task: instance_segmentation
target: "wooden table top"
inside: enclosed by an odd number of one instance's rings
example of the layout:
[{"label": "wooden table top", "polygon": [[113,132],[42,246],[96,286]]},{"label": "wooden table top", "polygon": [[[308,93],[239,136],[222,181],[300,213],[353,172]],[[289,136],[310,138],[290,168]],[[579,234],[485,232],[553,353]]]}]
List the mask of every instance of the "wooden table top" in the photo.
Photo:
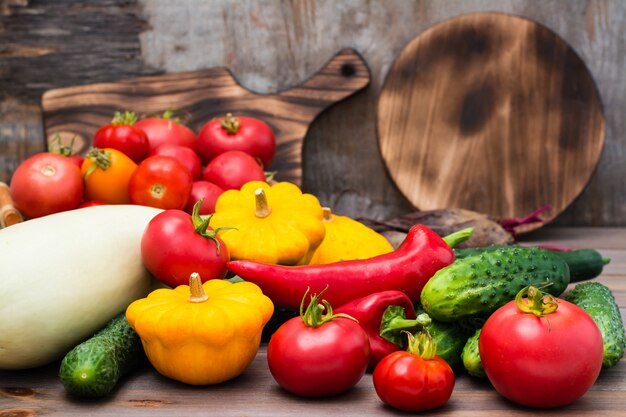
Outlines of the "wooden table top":
[{"label": "wooden table top", "polygon": [[[67,396],[57,376],[58,362],[38,369],[22,371],[0,371],[0,417],[55,416],[133,416],[138,415],[161,416],[218,416],[222,417],[261,416],[325,416],[329,415],[356,416],[378,416],[403,414],[383,405],[374,392],[371,375],[367,373],[354,389],[343,395],[328,399],[304,399],[293,396],[280,389],[270,375],[266,361],[266,346],[262,345],[253,363],[242,376],[232,381],[215,386],[203,387],[190,387],[162,377],[148,365],[123,380],[113,394],[103,399],[86,401],[74,399]],[[626,416],[626,358],[614,367],[602,371],[596,383],[587,394],[570,406],[550,411],[539,411],[520,407],[500,397],[491,387],[488,381],[471,378],[462,370],[457,371],[457,380],[451,399],[445,406],[427,414],[449,416],[515,416],[519,415]],[[623,317],[626,317],[626,228],[545,228],[523,237],[523,244],[557,244],[575,248],[592,247],[613,259],[597,280],[610,287],[615,295]]]}]

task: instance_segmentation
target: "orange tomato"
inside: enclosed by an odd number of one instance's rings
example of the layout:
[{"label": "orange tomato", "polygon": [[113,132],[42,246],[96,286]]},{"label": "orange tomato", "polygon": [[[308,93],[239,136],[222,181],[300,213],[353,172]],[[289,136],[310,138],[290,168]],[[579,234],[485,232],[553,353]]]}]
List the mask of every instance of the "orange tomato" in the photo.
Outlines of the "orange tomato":
[{"label": "orange tomato", "polygon": [[131,177],[137,166],[130,158],[123,153],[113,148],[94,148],[87,155],[82,164],[81,169],[85,183],[85,200],[98,200],[110,204],[130,204],[128,185]]}]

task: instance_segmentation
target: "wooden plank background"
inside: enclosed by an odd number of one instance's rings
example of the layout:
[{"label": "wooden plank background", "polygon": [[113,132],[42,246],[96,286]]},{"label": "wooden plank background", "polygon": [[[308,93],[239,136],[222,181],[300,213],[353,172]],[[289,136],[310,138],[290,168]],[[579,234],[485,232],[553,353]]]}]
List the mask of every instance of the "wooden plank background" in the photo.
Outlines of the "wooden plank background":
[{"label": "wooden plank background", "polygon": [[371,69],[372,83],[366,90],[325,112],[313,123],[304,143],[304,188],[318,196],[323,204],[333,206],[336,212],[354,216],[384,219],[403,214],[413,209],[391,181],[380,156],[376,139],[375,110],[379,91],[391,63],[409,41],[434,24],[465,13],[491,11],[509,13],[534,20],[550,28],[572,46],[588,67],[597,84],[604,108],[607,126],[604,151],[598,168],[584,192],[556,221],[557,225],[592,226],[626,226],[626,124],[624,113],[626,106],[626,2],[619,0],[469,0],[375,1],[359,0],[245,1],[153,0],[0,0],[0,180],[8,181],[17,164],[28,156],[43,149],[44,142],[39,103],[42,92],[51,88],[117,80],[142,75],[195,70],[219,66],[228,67],[243,86],[259,93],[272,93],[300,83],[317,70],[338,51],[346,47],[354,48],[363,56]]}]

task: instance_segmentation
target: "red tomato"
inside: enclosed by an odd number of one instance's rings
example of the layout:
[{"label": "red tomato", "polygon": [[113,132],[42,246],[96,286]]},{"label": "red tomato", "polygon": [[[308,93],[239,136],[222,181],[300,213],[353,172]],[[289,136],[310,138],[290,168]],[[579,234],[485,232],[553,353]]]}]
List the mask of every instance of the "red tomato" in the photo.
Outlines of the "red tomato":
[{"label": "red tomato", "polygon": [[[181,210],[166,210],[153,218],[149,223],[142,237],[141,244],[141,254],[144,265],[157,279],[172,287],[184,284],[188,286],[190,274],[194,272],[199,273],[203,282],[210,279],[221,279],[225,277],[227,272],[226,264],[229,259],[229,253],[225,244],[217,237],[212,229],[208,226],[208,222],[202,226],[203,220],[198,216],[193,217]],[[215,243],[219,241],[219,250]]]},{"label": "red tomato", "polygon": [[203,200],[199,209],[199,214],[204,215],[214,214],[215,210],[215,205],[218,198],[224,191],[216,185],[207,181],[195,181],[193,184],[189,199],[185,208],[185,211],[191,214],[194,206],[198,201]]},{"label": "red tomato", "polygon": [[219,119],[214,119],[206,123],[199,132],[197,140],[197,151],[203,164],[208,163],[217,156],[227,151],[236,150],[245,152],[261,161],[264,168],[269,167],[275,155],[276,143],[273,131],[265,122],[255,118],[242,116],[236,117],[229,113],[226,117]]},{"label": "red tomato", "polygon": [[144,159],[148,155],[149,147],[148,139],[146,133],[141,129],[134,125],[137,121],[136,113],[128,112],[122,113],[116,112],[113,119],[110,124],[101,127],[95,134],[93,140],[93,146],[97,148],[111,148],[119,150],[126,155],[132,160],[137,163]]},{"label": "red tomato", "polygon": [[268,345],[267,360],[271,374],[281,387],[294,394],[307,397],[317,397],[337,395],[348,390],[357,384],[364,374],[368,366],[370,352],[368,336],[355,320],[345,317],[332,315],[332,309],[323,317],[318,295],[312,297],[309,306],[303,316],[293,318],[284,323],[272,336]]},{"label": "red tomato", "polygon": [[80,208],[90,207],[95,206],[103,205],[107,205],[107,203],[97,200],[89,200],[91,201],[86,201],[80,204],[79,207]]},{"label": "red tomato", "polygon": [[197,180],[201,178],[202,174],[202,169],[200,161],[196,153],[190,148],[184,146],[169,144],[161,144],[152,150],[149,155],[151,156],[160,155],[173,157],[185,165],[189,170],[192,175],[193,180]]},{"label": "red tomato", "polygon": [[165,209],[177,209],[181,210],[185,207],[191,191],[193,181],[190,172],[182,163],[171,157],[167,156],[156,155],[148,158],[140,163],[130,179],[129,186],[129,194],[131,203]]},{"label": "red tomato", "polygon": [[[519,310],[538,304],[518,295],[518,299],[505,305],[492,314],[484,325],[479,338],[479,350],[482,363],[489,380],[499,393],[510,400],[526,406],[541,408],[552,408],[570,404],[585,394],[594,383],[601,370],[603,350],[603,340],[597,325],[585,311],[575,305],[564,300],[556,299],[557,310],[538,316]],[[535,299],[533,289],[529,289],[529,299]]]},{"label": "red tomato", "polygon": [[246,183],[250,181],[266,181],[265,172],[254,158],[242,151],[228,151],[218,156],[207,165],[203,173],[203,179],[217,185],[224,190],[235,189],[239,189]]},{"label": "red tomato", "polygon": [[143,119],[137,122],[136,126],[143,130],[148,137],[150,152],[158,146],[165,143],[183,146],[196,150],[196,135],[191,129],[172,118],[172,112],[168,111],[161,117],[154,117]]},{"label": "red tomato", "polygon": [[84,186],[80,168],[67,157],[48,152],[43,152],[30,157],[22,162],[14,172],[10,184],[10,192],[16,207],[26,218],[34,218],[77,208],[81,202],[84,192]]},{"label": "red tomato", "polygon": [[[443,406],[450,398],[454,388],[455,380],[453,370],[441,357],[433,355],[437,348],[435,347],[428,353],[421,356],[417,355],[416,343],[432,343],[429,336],[420,333],[416,339],[410,338],[408,351],[396,351],[384,357],[375,368],[373,375],[373,383],[377,394],[384,403],[401,410],[412,412],[434,409]],[[428,337],[428,342],[423,338]]]}]

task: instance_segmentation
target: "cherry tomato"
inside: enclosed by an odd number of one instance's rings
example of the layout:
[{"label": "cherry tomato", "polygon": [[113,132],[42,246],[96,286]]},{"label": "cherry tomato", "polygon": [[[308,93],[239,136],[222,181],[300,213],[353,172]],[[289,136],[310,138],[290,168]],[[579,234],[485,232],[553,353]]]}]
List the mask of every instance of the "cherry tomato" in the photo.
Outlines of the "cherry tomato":
[{"label": "cherry tomato", "polygon": [[134,204],[142,205],[165,209],[177,209],[182,210],[185,206],[190,195],[193,181],[189,170],[180,162],[170,156],[155,155],[148,158],[141,162],[131,177],[129,184],[130,201]]},{"label": "cherry tomato", "polygon": [[266,181],[265,172],[254,158],[242,151],[228,151],[221,154],[211,161],[205,168],[203,175],[204,180],[214,183],[224,190],[235,189],[239,189],[246,183],[250,181]]},{"label": "cherry tomato", "polygon": [[34,218],[77,208],[83,197],[84,187],[80,169],[69,158],[54,153],[44,152],[30,157],[23,161],[14,172],[10,184],[10,192],[16,207],[26,218]]},{"label": "cherry tomato", "polygon": [[531,286],[521,291],[515,300],[508,303],[493,313],[484,325],[479,338],[479,351],[484,370],[495,389],[503,396],[514,402],[527,406],[539,408],[552,408],[570,404],[585,394],[594,383],[601,370],[603,350],[603,340],[597,325],[585,311],[573,304],[542,293]]},{"label": "cherry tomato", "polygon": [[151,156],[158,155],[169,156],[175,158],[188,168],[192,176],[193,180],[197,180],[201,178],[202,174],[202,169],[200,161],[196,153],[188,147],[170,144],[161,144],[152,150],[149,155]]},{"label": "cherry tomato", "polygon": [[128,204],[130,201],[128,190],[130,179],[137,166],[130,158],[120,151],[112,148],[94,148],[87,155],[82,165],[81,169],[85,182],[85,200],[98,200],[110,204]]},{"label": "cherry tomato", "polygon": [[166,210],[153,218],[149,223],[142,237],[141,244],[141,254],[144,265],[158,280],[172,287],[184,284],[189,285],[189,277],[192,272],[198,272],[203,282],[210,279],[221,279],[225,277],[227,272],[226,264],[229,259],[228,248],[208,225],[208,221],[204,221],[197,213],[193,216],[179,210]]},{"label": "cherry tomato", "polygon": [[269,167],[275,155],[276,143],[273,131],[266,123],[256,118],[243,116],[235,117],[230,113],[226,117],[219,119],[214,119],[206,123],[199,132],[197,140],[197,151],[202,162],[206,164],[219,155],[227,151],[236,150],[245,152],[261,161],[263,168]]},{"label": "cherry tomato", "polygon": [[[267,358],[269,368],[273,377],[280,386],[291,393],[306,397],[332,396],[345,392],[357,384],[364,374],[368,366],[370,352],[368,336],[358,323],[351,318],[333,314],[332,309],[326,302],[324,306],[318,302],[320,294],[311,297],[309,305],[304,313],[285,322],[272,336],[268,345]],[[321,315],[323,310],[327,311],[325,315]]]},{"label": "cherry tomato", "polygon": [[193,183],[189,199],[185,208],[185,211],[191,214],[194,206],[198,201],[202,200],[199,210],[199,214],[204,215],[208,215],[215,212],[215,205],[219,196],[223,193],[222,189],[216,185],[207,181],[197,181]]},{"label": "cherry tomato", "polygon": [[113,148],[122,152],[135,162],[137,163],[144,159],[148,154],[149,148],[148,138],[145,132],[135,125],[137,121],[137,116],[132,112],[125,112],[124,114],[116,112],[110,124],[101,127],[95,134],[93,140],[93,146],[99,148]]},{"label": "cherry tomato", "polygon": [[158,146],[165,143],[183,146],[196,150],[196,134],[189,128],[173,118],[173,112],[167,110],[162,117],[152,117],[139,120],[135,125],[146,133],[148,139],[150,152]]},{"label": "cherry tomato", "polygon": [[433,409],[443,406],[450,398],[454,388],[455,380],[453,370],[443,359],[435,355],[436,347],[428,333],[419,333],[417,337],[409,336],[408,351],[396,351],[384,357],[375,368],[373,375],[373,383],[377,394],[384,403],[404,411],[414,412]]}]

